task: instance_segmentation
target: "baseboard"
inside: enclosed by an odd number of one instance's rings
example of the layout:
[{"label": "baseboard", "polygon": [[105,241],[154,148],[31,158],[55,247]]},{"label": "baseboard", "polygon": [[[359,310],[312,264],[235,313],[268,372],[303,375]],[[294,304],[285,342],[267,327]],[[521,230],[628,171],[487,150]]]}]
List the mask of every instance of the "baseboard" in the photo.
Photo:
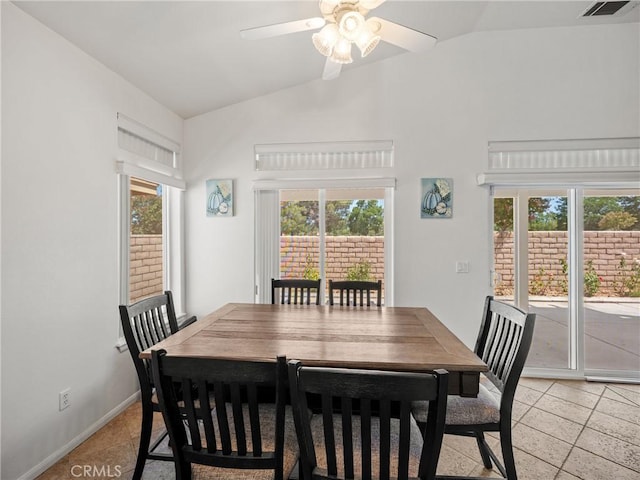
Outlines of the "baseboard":
[{"label": "baseboard", "polygon": [[139,400],[140,396],[140,392],[138,391],[117,406],[68,443],[57,450],[43,460],[18,478],[17,480],[33,480],[50,468],[99,430],[110,422],[132,404]]}]

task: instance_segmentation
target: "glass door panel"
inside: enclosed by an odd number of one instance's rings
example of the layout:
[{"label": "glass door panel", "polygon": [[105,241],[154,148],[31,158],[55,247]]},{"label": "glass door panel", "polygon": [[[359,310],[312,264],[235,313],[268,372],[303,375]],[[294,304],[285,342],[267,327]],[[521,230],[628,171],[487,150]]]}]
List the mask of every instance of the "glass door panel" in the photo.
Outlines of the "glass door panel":
[{"label": "glass door panel", "polygon": [[534,337],[527,363],[529,367],[554,368],[565,369],[569,367],[569,337],[568,262],[567,196],[528,196],[528,283],[529,311],[537,314]]},{"label": "glass door panel", "polygon": [[280,278],[322,279],[325,286],[324,299],[329,298],[326,289],[327,280],[383,280],[383,304],[384,299],[385,255],[384,220],[384,189],[310,189],[306,190],[281,190],[280,198]]},{"label": "glass door panel", "polygon": [[494,273],[493,277],[494,285],[494,295],[502,301],[513,304],[515,297],[515,259],[514,212],[515,197],[501,197],[499,198],[494,198],[494,228],[493,235],[494,257]]},{"label": "glass door panel", "polygon": [[344,280],[383,281],[382,303],[384,304],[385,241],[384,234],[384,189],[332,189],[326,191],[325,225],[326,230],[325,245],[326,278],[337,281]]},{"label": "glass door panel", "polygon": [[[319,225],[320,213],[319,190],[282,190],[280,196],[280,279],[304,279],[317,280],[320,276],[320,230]],[[311,303],[315,302],[315,298],[311,298]]]},{"label": "glass door panel", "polygon": [[617,372],[623,376],[625,372],[639,372],[640,364],[640,197],[637,190],[585,191],[584,200],[584,222],[583,245],[584,267],[584,306],[585,370]]}]

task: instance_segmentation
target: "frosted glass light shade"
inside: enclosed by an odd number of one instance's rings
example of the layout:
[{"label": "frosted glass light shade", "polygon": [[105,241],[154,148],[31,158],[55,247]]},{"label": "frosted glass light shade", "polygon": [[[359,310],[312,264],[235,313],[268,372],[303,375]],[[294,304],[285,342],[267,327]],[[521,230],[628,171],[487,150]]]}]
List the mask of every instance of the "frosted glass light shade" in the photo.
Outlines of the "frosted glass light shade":
[{"label": "frosted glass light shade", "polygon": [[312,35],[312,41],[317,50],[323,55],[327,57],[331,55],[336,45],[340,38],[340,35],[336,24],[329,23],[318,32]]},{"label": "frosted glass light shade", "polygon": [[358,11],[351,11],[346,13],[340,18],[338,27],[339,29],[339,33],[346,39],[350,41],[355,41],[361,33],[365,25],[365,19]]},{"label": "frosted glass light shade", "polygon": [[330,60],[336,63],[343,64],[347,64],[352,63],[353,60],[351,54],[351,42],[344,38],[340,38],[336,44],[330,57],[329,56]]},{"label": "frosted glass light shade", "polygon": [[380,41],[381,37],[372,33],[369,29],[365,28],[362,32],[358,37],[355,42],[357,46],[361,52],[361,56],[364,58],[373,51]]}]

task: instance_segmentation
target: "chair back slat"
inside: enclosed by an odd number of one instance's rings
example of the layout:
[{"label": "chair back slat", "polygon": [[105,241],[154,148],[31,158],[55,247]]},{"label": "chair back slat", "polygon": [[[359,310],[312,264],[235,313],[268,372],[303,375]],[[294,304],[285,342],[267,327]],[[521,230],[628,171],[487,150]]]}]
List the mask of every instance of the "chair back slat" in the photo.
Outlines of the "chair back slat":
[{"label": "chair back slat", "polygon": [[[313,295],[315,298],[315,305],[320,305],[320,289],[321,279],[314,280],[300,279],[284,279],[280,280],[272,279],[272,304],[276,304],[276,298],[280,300],[279,304],[310,305]],[[279,295],[276,291],[279,290]]]},{"label": "chair back slat", "polygon": [[334,305],[334,301],[335,291],[339,291],[339,306],[372,306],[372,292],[375,292],[376,296],[375,306],[381,306],[382,302],[382,280],[372,282],[368,281],[337,281],[329,280],[328,291],[329,289],[329,305]]},{"label": "chair back slat", "polygon": [[486,375],[499,390],[504,393],[508,382],[513,384],[501,401],[508,402],[513,395],[531,344],[535,319],[535,314],[526,312],[512,305],[498,301],[489,295],[485,302],[481,327],[476,343],[475,352],[488,366],[489,370]]},{"label": "chair back slat", "polygon": [[[286,393],[286,359],[280,356],[275,362],[253,362],[168,356],[164,350],[153,350],[151,362],[161,408],[170,437],[170,443],[177,462],[181,465],[196,463],[224,468],[257,469],[274,469],[274,479],[282,480],[283,472],[284,430]],[[275,422],[270,429],[261,428],[261,416],[259,388],[265,386],[276,388]],[[265,449],[263,433],[273,437],[272,447]]]},{"label": "chair back slat", "polygon": [[[411,402],[419,400],[430,401],[430,414],[417,473],[420,479],[434,479],[444,430],[444,419],[446,412],[447,372],[441,370],[431,374],[314,367],[303,367],[300,362],[292,361],[289,365],[289,382],[301,453],[300,463],[303,478],[322,479],[341,479],[384,480],[409,478],[412,438],[411,431],[417,429],[411,415]],[[308,404],[307,395],[321,395],[322,429],[314,432],[306,409]],[[315,447],[324,443],[324,457],[326,465],[318,465]],[[377,471],[372,471],[376,461],[378,465]],[[342,465],[338,465],[338,458],[342,458]]]}]

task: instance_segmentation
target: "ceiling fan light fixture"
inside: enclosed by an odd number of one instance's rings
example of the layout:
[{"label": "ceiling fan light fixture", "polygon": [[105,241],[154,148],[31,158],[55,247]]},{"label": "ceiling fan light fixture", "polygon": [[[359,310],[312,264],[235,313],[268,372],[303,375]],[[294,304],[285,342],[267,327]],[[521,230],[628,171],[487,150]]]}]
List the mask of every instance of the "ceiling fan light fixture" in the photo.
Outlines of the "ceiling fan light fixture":
[{"label": "ceiling fan light fixture", "polygon": [[331,55],[329,56],[330,60],[336,63],[343,64],[347,64],[352,63],[353,60],[351,54],[351,42],[344,38],[340,38],[336,44]]},{"label": "ceiling fan light fixture", "polygon": [[338,26],[340,34],[346,39],[350,41],[355,41],[359,36],[365,27],[365,18],[357,11],[349,11],[341,15],[339,18]]},{"label": "ceiling fan light fixture", "polygon": [[356,40],[355,42],[360,51],[363,58],[370,54],[376,47],[380,41],[381,37],[373,33],[368,29],[365,28]]},{"label": "ceiling fan light fixture", "polygon": [[331,23],[324,26],[319,32],[312,34],[312,41],[317,50],[324,56],[329,57],[332,53],[337,43],[340,39],[340,35],[336,24]]}]

